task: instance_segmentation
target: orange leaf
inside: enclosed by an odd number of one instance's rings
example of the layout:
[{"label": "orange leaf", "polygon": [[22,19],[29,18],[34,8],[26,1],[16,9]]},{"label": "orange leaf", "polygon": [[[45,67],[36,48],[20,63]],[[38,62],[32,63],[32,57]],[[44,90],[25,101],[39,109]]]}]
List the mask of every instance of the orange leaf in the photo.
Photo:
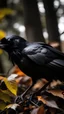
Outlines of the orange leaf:
[{"label": "orange leaf", "polygon": [[9,71],[9,75],[12,74],[17,74],[19,76],[25,76],[27,74],[25,74],[19,69],[17,65],[16,65]]},{"label": "orange leaf", "polygon": [[3,80],[5,78],[2,76],[0,76],[0,80]]}]

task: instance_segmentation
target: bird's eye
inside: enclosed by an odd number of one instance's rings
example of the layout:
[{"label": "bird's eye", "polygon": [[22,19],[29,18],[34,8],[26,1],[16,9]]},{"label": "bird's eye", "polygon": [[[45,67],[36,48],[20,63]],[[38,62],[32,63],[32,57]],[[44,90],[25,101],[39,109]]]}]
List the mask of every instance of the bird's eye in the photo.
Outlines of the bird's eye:
[{"label": "bird's eye", "polygon": [[15,47],[17,47],[19,44],[19,40],[17,39],[16,38],[13,42]]},{"label": "bird's eye", "polygon": [[19,39],[14,40],[19,43]]}]

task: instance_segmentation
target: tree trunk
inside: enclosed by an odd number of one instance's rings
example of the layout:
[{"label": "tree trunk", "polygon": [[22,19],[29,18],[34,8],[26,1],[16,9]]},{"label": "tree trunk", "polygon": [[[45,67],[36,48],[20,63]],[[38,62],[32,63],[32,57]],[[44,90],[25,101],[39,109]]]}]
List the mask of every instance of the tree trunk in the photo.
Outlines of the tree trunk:
[{"label": "tree trunk", "polygon": [[59,36],[58,25],[56,13],[53,2],[55,1],[53,0],[43,0],[45,10],[46,20],[47,29],[49,36],[49,41],[50,43],[55,42],[59,43],[60,45],[60,40]]},{"label": "tree trunk", "polygon": [[24,19],[25,23],[26,31],[27,40],[31,42],[40,41],[45,41],[42,33],[44,33],[42,31],[42,27],[39,13],[37,4],[37,0],[23,0],[24,11],[24,15],[25,21]]}]

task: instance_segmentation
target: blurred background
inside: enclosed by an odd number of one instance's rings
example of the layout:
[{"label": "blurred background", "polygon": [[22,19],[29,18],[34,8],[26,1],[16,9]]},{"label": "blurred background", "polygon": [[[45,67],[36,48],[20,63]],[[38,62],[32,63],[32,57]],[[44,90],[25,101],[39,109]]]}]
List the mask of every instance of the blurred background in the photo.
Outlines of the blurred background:
[{"label": "blurred background", "polygon": [[[16,34],[23,37],[29,41],[30,42],[32,42],[41,41],[51,45],[55,48],[56,48],[61,51],[64,52],[64,0],[0,0],[0,39],[2,39],[4,37],[14,34]],[[7,74],[7,73],[11,67],[12,69],[13,64],[11,63],[7,54],[5,51],[0,50],[0,74],[2,73]]]}]

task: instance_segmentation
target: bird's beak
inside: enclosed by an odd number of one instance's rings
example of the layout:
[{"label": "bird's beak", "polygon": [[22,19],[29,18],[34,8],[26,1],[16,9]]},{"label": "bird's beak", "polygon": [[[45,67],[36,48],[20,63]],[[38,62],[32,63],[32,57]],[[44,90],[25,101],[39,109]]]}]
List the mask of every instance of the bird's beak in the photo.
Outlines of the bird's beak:
[{"label": "bird's beak", "polygon": [[4,48],[4,44],[1,43],[1,40],[0,43],[0,48],[3,49]]},{"label": "bird's beak", "polygon": [[9,44],[3,44],[0,40],[0,47],[1,49],[5,49],[5,47]]}]

